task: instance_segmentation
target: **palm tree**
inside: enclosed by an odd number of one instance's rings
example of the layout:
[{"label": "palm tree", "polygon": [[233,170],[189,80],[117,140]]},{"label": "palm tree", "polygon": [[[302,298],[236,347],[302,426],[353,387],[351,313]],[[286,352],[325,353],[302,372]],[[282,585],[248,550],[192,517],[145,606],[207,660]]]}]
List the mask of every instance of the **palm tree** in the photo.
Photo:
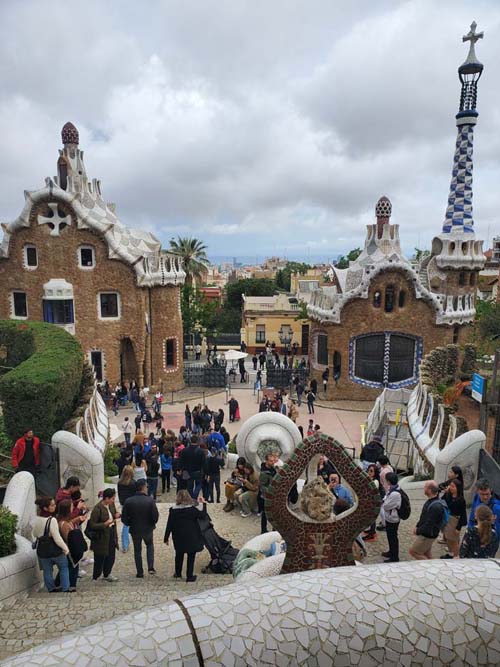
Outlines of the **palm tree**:
[{"label": "palm tree", "polygon": [[200,279],[209,262],[206,252],[207,246],[197,239],[186,237],[177,237],[177,240],[170,238],[170,252],[178,256],[182,259],[184,269],[186,273],[186,284],[191,285],[196,282],[196,279]]}]

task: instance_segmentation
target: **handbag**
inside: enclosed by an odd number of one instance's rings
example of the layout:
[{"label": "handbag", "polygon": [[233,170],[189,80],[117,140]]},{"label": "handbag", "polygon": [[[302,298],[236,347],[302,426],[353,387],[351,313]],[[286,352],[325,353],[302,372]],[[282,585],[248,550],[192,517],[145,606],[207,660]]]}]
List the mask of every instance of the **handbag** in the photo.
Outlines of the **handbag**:
[{"label": "handbag", "polygon": [[61,548],[55,543],[49,532],[50,530],[50,522],[53,517],[49,517],[46,523],[43,535],[38,538],[36,550],[37,552],[37,556],[42,559],[53,558],[60,556],[63,552]]},{"label": "handbag", "polygon": [[98,536],[99,531],[90,528],[90,522],[87,522],[84,532],[85,535],[91,542],[99,537]]},{"label": "handbag", "polygon": [[84,554],[88,549],[87,543],[83,536],[82,531],[77,528],[75,528],[69,531],[67,541],[68,539],[68,545],[72,559],[75,565],[80,561]]}]

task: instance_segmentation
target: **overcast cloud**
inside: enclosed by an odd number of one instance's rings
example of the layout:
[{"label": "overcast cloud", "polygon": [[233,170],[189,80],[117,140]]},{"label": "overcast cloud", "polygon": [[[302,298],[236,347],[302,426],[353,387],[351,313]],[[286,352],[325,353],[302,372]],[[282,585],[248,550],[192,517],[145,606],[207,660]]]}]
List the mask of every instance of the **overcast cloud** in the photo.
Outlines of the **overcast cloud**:
[{"label": "overcast cloud", "polygon": [[447,199],[456,132],[454,117],[458,107],[459,85],[456,71],[468,52],[460,40],[474,18],[485,35],[476,48],[485,70],[479,85],[479,119],[475,135],[474,204],[477,236],[484,239],[500,233],[500,4],[498,0],[382,1],[335,2],[331,0],[194,0],[133,2],[88,0],[77,5],[56,0],[3,0],[0,4],[0,73],[3,93],[0,99],[0,221],[16,218],[23,206],[23,190],[41,188],[45,176],[54,175],[62,125],[69,119],[78,127],[89,176],[101,178],[105,199],[115,202],[122,223],[151,229],[166,245],[171,235],[194,235],[207,243],[210,255],[296,255],[333,257],[363,243],[366,224],[373,221],[373,208],[380,194],[387,194],[393,202],[393,221],[400,223],[403,248],[429,247],[432,236],[441,230]]}]

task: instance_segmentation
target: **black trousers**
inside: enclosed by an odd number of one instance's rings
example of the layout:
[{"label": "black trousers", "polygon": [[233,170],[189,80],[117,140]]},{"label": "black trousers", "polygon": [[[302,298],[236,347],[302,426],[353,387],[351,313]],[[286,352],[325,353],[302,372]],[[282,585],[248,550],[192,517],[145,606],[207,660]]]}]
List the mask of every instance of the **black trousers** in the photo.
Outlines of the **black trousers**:
[{"label": "black trousers", "polygon": [[398,536],[399,522],[393,523],[386,521],[386,532],[388,543],[390,556],[389,557],[391,561],[399,561],[399,541]]},{"label": "black trousers", "polygon": [[265,510],[264,498],[259,494],[257,499],[258,505],[258,510],[261,514],[261,534],[263,534],[267,532],[267,518]]},{"label": "black trousers", "polygon": [[[175,551],[175,576],[182,576],[182,571],[185,552],[181,552]],[[193,575],[196,552],[187,553],[187,565],[186,578],[191,578]]]},{"label": "black trousers", "polygon": [[171,473],[170,469],[166,470],[162,470],[162,476],[161,474],[162,482],[162,493],[166,492],[165,491],[165,484],[167,487],[167,492],[171,491],[170,490],[170,477]]},{"label": "black trousers", "polygon": [[137,574],[142,575],[143,573],[142,548],[142,541],[146,546],[146,555],[148,571],[152,570],[154,567],[154,555],[153,534],[153,530],[149,533],[142,536],[131,534],[134,547],[134,557]]},{"label": "black trousers", "polygon": [[219,503],[221,494],[220,481],[220,474],[218,475],[210,475],[209,485],[209,489],[207,499],[211,502],[215,502],[214,495],[214,486],[217,498],[217,503]]},{"label": "black trousers", "polygon": [[109,547],[107,555],[94,554],[93,579],[96,580],[102,575],[107,578],[111,573],[115,562],[116,548],[115,531],[111,529],[110,534]]}]

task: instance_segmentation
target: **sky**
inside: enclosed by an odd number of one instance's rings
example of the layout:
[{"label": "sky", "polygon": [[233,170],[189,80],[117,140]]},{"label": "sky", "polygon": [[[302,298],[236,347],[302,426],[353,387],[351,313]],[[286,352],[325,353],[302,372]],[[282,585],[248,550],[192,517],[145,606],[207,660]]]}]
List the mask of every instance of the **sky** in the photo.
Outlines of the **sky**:
[{"label": "sky", "polygon": [[170,237],[193,236],[207,244],[209,256],[284,256],[292,258],[332,258],[364,243],[366,225],[374,222],[375,201],[385,193],[393,203],[392,222],[398,223],[404,251],[429,247],[433,236],[441,231],[448,196],[460,89],[456,68],[465,60],[468,48],[461,39],[474,19],[485,35],[475,49],[485,68],[479,87],[474,153],[474,214],[477,237],[487,241],[500,232],[500,3],[496,0],[340,1],[328,0],[114,0],[88,0],[77,5],[57,0],[1,0],[0,5],[0,134],[0,222],[9,222],[23,210],[23,191],[43,187],[45,177],[55,175],[62,124],[69,120],[77,126],[89,177],[101,178],[105,201],[114,202],[122,223],[151,230],[167,247]]}]

